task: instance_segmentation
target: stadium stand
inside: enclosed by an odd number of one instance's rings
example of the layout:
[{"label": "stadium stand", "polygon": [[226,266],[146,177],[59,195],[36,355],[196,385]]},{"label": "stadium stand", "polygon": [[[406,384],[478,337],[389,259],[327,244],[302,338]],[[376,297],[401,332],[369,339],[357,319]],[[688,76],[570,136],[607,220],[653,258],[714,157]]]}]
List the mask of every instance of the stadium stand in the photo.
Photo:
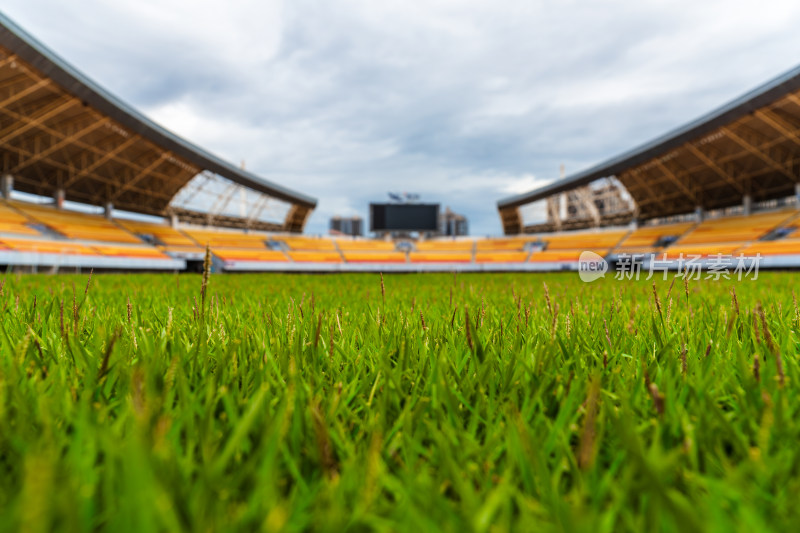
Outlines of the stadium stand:
[{"label": "stadium stand", "polygon": [[115,219],[115,222],[130,232],[138,236],[146,242],[151,242],[157,245],[169,247],[173,246],[178,247],[188,247],[199,249],[197,242],[190,238],[188,236],[169,225],[122,219]]},{"label": "stadium stand", "polygon": [[612,248],[618,244],[622,238],[628,234],[628,231],[610,230],[602,230],[593,232],[572,232],[560,234],[546,235],[542,235],[541,238],[547,245],[545,249],[549,251],[560,250],[576,250],[607,249]]},{"label": "stadium stand", "polygon": [[[625,253],[665,252],[668,257],[744,253],[786,258],[800,266],[800,186],[797,182],[800,145],[796,132],[800,119],[800,67],[689,124],[616,158],[532,192],[498,202],[498,209],[506,237],[481,239],[427,238],[401,245],[382,240],[298,236],[317,201],[239,169],[165,130],[105,91],[0,14],[0,79],[14,82],[0,85],[0,110],[5,118],[0,177],[0,265],[46,260],[47,264],[98,265],[114,268],[179,268],[199,259],[208,244],[219,268],[313,270],[373,269],[383,271],[466,269],[471,270],[542,270],[575,267],[581,252],[588,250],[609,257]],[[173,203],[182,191],[197,192],[189,182],[214,174],[263,195],[258,212],[240,216],[200,211]],[[55,198],[60,207],[65,199],[105,208],[109,216],[116,209],[171,218],[171,224],[113,218],[13,200],[14,191]],[[526,226],[518,208],[540,199],[547,204],[547,223]],[[256,216],[273,200],[283,203],[282,222],[265,222]],[[228,205],[238,189],[214,192],[220,205]],[[680,219],[686,222],[626,227],[634,219],[648,223]],[[726,215],[737,208],[748,215]],[[687,221],[695,212],[700,223]],[[52,110],[43,116],[36,111]]]},{"label": "stadium stand", "polygon": [[40,239],[11,239],[3,238],[0,242],[8,249],[19,252],[40,253],[67,255],[95,255],[97,252],[89,246],[82,244],[66,241],[59,241]]},{"label": "stadium stand", "polygon": [[255,234],[232,231],[227,231],[186,228],[182,231],[191,238],[196,243],[204,248],[207,245],[213,249],[222,248],[232,248],[266,250],[266,241],[270,238],[261,234]]},{"label": "stadium stand", "polygon": [[[409,253],[409,261],[412,263],[471,263],[473,259],[473,255],[471,251],[425,251],[415,252],[413,251]],[[474,244],[470,242],[470,248]]]},{"label": "stadium stand", "polygon": [[166,259],[169,258],[157,249],[149,246],[125,246],[103,245],[93,245],[90,247],[101,255],[106,256],[128,258]]},{"label": "stadium stand", "polygon": [[300,251],[290,251],[286,253],[294,262],[311,263],[340,263],[344,260],[338,251],[312,251],[302,250]]},{"label": "stadium stand", "polygon": [[529,252],[523,251],[515,251],[498,250],[494,251],[477,251],[475,254],[475,263],[524,263],[527,259],[529,255]]},{"label": "stadium stand", "polygon": [[379,251],[341,251],[345,262],[350,263],[405,263],[407,259],[405,253],[397,251],[387,251],[383,252]]},{"label": "stadium stand", "polygon": [[768,233],[781,226],[797,216],[797,212],[793,210],[780,210],[782,211],[761,213],[744,216],[725,217],[717,219],[707,220],[699,224],[678,241],[681,246],[695,244],[738,243],[742,245],[747,242],[759,239]]},{"label": "stadium stand", "polygon": [[244,262],[248,261],[255,262],[286,262],[290,259],[281,251],[269,250],[242,249],[230,248],[216,248],[212,250],[214,255],[218,257],[223,261],[228,262]]},{"label": "stadium stand", "polygon": [[284,243],[288,249],[295,251],[336,251],[337,249],[334,241],[329,238],[317,238],[286,236],[278,236],[274,239]]},{"label": "stadium stand", "polygon": [[653,226],[639,227],[632,232],[618,244],[614,251],[623,254],[640,254],[657,252],[667,243],[663,242],[668,239],[673,242],[679,238],[695,225],[695,222],[684,222],[686,223],[668,224]]},{"label": "stadium stand", "polygon": [[421,252],[467,252],[471,253],[475,247],[475,240],[429,240],[427,241],[420,241],[415,244],[416,251]]},{"label": "stadium stand", "polygon": [[18,211],[14,209],[5,203],[0,203],[0,233],[7,234],[34,236],[41,236],[40,232],[30,226],[34,222]]},{"label": "stadium stand", "polygon": [[334,241],[336,247],[343,252],[355,252],[359,251],[364,252],[390,252],[395,251],[396,248],[394,243],[385,241],[360,239],[358,240],[340,239]]},{"label": "stadium stand", "polygon": [[766,256],[800,255],[800,239],[784,239],[772,241],[758,241],[750,244],[737,251],[737,252],[750,257],[758,255]]},{"label": "stadium stand", "polygon": [[119,243],[130,243],[135,244],[141,242],[138,238],[102,216],[93,215],[60,209],[48,206],[17,202],[13,202],[11,205],[37,223],[44,225],[51,231],[62,235],[70,239]]},{"label": "stadium stand", "polygon": [[[533,252],[530,255],[529,262],[534,263],[561,263],[566,262],[577,263],[580,255],[584,250],[556,250],[554,251],[545,250],[541,251]],[[606,255],[608,251],[607,249],[590,249],[587,251],[592,251],[602,256]]]},{"label": "stadium stand", "polygon": [[[800,186],[797,162],[800,158],[797,126],[800,122],[800,66],[691,122],[618,156],[530,192],[500,200],[497,207],[506,235],[538,234],[547,245],[545,251],[532,251],[530,262],[546,262],[553,258],[574,261],[568,256],[553,255],[559,250],[570,248],[612,248],[612,254],[665,252],[669,258],[738,254],[758,254],[785,259],[766,263],[775,266],[800,266],[800,235],[795,231],[800,222]],[[614,230],[610,229],[598,237],[607,240],[578,242],[563,230],[624,225],[634,220],[656,223],[642,225],[615,244],[611,242]],[[528,221],[523,217],[543,213],[545,218]],[[521,209],[536,202],[540,207],[536,209]],[[683,222],[669,223],[678,217]]]},{"label": "stadium stand", "polygon": [[475,248],[476,252],[518,251],[523,251],[525,245],[530,242],[534,242],[534,238],[490,238],[476,241]]},{"label": "stadium stand", "polygon": [[703,258],[718,255],[732,255],[742,246],[741,243],[703,243],[705,244],[685,245],[678,244],[667,248],[663,251],[668,259],[672,259],[689,258],[694,256]]}]

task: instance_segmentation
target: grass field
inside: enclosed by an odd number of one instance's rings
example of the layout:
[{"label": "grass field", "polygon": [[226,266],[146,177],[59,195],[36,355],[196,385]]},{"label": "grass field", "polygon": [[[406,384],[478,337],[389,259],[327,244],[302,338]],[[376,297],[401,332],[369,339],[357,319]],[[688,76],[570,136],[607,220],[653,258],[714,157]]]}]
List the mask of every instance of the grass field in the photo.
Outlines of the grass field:
[{"label": "grass field", "polygon": [[201,276],[136,275],[55,276],[6,276],[0,294],[0,530],[42,531],[324,530],[477,531],[533,530],[602,531],[792,530],[800,521],[800,419],[798,411],[798,311],[792,295],[798,275],[762,273],[756,281],[689,281],[627,282],[604,280],[584,285],[576,275],[409,275],[380,278],[377,274],[322,276],[284,275],[211,276],[203,298]]}]

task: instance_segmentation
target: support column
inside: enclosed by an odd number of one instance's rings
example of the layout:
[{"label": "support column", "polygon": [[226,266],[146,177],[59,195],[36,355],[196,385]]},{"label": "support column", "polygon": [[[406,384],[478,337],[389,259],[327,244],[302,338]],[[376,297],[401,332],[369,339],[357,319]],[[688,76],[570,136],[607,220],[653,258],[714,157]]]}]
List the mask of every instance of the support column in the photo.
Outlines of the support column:
[{"label": "support column", "polygon": [[800,182],[796,183],[795,184],[795,198],[798,209],[800,209]]},{"label": "support column", "polygon": [[704,218],[705,212],[702,206],[696,206],[695,211],[696,218],[697,222],[703,222]]},{"label": "support column", "polygon": [[55,190],[54,199],[54,204],[57,209],[62,209],[64,205],[65,197],[65,191],[62,187]]},{"label": "support column", "polygon": [[14,186],[14,177],[10,174],[3,174],[0,183],[0,193],[4,199],[10,199]]},{"label": "support column", "polygon": [[743,197],[743,203],[742,201],[744,215],[750,215],[752,212],[752,195],[750,194],[745,194]]},{"label": "support column", "polygon": [[178,225],[178,216],[174,213],[170,215],[170,225],[173,229],[177,229]]},{"label": "support column", "polygon": [[110,220],[112,219],[113,215],[113,203],[111,202],[106,202],[104,206],[104,209],[103,213],[105,217],[106,218]]}]

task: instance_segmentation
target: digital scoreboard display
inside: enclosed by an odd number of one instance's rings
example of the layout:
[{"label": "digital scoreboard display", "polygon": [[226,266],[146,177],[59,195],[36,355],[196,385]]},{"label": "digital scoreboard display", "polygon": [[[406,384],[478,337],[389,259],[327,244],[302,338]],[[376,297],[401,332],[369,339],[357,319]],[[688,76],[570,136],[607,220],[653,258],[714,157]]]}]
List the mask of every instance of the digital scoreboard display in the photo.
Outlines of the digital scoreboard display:
[{"label": "digital scoreboard display", "polygon": [[386,204],[370,203],[370,231],[438,231],[439,204]]}]

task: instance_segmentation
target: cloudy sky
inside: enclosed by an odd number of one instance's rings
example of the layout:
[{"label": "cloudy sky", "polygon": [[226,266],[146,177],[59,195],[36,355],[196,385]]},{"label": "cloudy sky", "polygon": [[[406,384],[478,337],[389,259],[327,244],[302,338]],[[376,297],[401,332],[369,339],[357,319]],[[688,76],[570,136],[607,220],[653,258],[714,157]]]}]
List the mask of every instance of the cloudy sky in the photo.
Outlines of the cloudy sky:
[{"label": "cloudy sky", "polygon": [[557,177],[560,163],[570,174],[632,147],[704,113],[800,63],[800,3],[795,1],[671,0],[664,1],[622,0],[481,1],[461,0],[251,0],[220,2],[201,0],[3,0],[3,12],[95,80],[169,129],[260,175],[320,199],[307,231],[325,232],[330,215],[366,214],[368,201],[386,199],[386,191],[411,191],[468,215],[474,235],[501,233],[495,205],[499,198],[533,189]]}]

